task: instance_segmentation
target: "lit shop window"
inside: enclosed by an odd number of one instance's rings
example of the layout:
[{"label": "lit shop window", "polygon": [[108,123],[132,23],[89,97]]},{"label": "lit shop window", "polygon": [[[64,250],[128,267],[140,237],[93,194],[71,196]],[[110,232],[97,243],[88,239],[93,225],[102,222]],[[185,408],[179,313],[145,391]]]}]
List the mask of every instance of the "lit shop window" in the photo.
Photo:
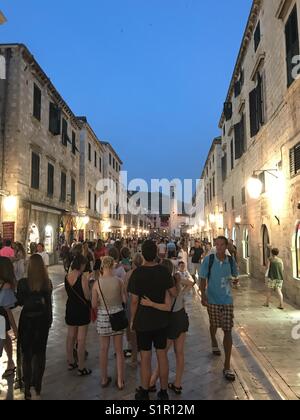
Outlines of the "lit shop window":
[{"label": "lit shop window", "polygon": [[52,226],[48,225],[45,228],[45,251],[48,253],[53,253],[53,230]]},{"label": "lit shop window", "polygon": [[31,224],[29,228],[28,243],[28,253],[31,254],[34,252],[34,244],[38,244],[40,241],[39,230],[36,224]]}]

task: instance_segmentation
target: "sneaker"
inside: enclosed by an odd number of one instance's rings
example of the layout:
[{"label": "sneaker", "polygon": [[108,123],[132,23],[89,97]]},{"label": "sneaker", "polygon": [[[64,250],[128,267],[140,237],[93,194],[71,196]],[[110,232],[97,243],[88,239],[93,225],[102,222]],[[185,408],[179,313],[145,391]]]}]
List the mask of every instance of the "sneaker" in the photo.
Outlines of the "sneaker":
[{"label": "sneaker", "polygon": [[136,401],[141,400],[150,400],[149,396],[149,392],[140,387],[137,391],[135,395],[135,399]]},{"label": "sneaker", "polygon": [[169,400],[169,396],[167,391],[165,390],[161,390],[157,395],[158,400]]}]

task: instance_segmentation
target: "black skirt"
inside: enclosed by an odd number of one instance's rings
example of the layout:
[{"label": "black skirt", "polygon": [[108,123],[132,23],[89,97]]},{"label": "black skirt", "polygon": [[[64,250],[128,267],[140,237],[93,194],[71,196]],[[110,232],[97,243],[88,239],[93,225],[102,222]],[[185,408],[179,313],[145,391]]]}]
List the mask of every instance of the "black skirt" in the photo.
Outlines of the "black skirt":
[{"label": "black skirt", "polygon": [[172,312],[170,318],[170,320],[168,328],[168,339],[171,340],[175,340],[179,338],[181,334],[188,332],[189,328],[189,319],[187,314],[184,308],[183,309],[177,312]]}]

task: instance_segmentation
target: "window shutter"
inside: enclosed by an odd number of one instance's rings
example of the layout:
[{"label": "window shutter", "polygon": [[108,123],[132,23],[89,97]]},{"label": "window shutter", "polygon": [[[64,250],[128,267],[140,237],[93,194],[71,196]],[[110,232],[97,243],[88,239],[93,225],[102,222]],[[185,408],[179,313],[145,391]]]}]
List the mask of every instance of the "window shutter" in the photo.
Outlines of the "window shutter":
[{"label": "window shutter", "polygon": [[222,181],[224,182],[226,180],[227,174],[227,156],[226,152],[223,158],[222,156]]},{"label": "window shutter", "polygon": [[300,143],[296,145],[294,149],[294,153],[295,169],[295,174],[298,174],[300,171]]},{"label": "window shutter", "polygon": [[290,150],[290,175],[293,176],[295,175],[295,161],[294,148]]},{"label": "window shutter", "polygon": [[71,179],[71,205],[75,205],[76,197],[76,184],[74,179]]},{"label": "window shutter", "polygon": [[235,160],[236,160],[240,159],[243,153],[242,152],[242,142],[241,133],[242,135],[241,128],[241,122],[234,126],[235,140]]},{"label": "window shutter", "polygon": [[297,10],[297,6],[295,6],[288,20],[285,28],[286,44],[286,53],[287,67],[287,71],[288,87],[292,84],[294,80],[292,76],[293,65],[292,60],[294,56],[299,55],[299,40],[298,23]]},{"label": "window shutter", "polygon": [[39,188],[40,167],[40,156],[37,154],[33,152],[32,153],[32,162],[31,181],[31,187],[38,190]]},{"label": "window shutter", "polygon": [[258,123],[259,125],[263,125],[264,123],[264,112],[263,93],[263,80],[261,75],[259,73],[258,75],[258,82],[256,90],[257,92],[257,111]]},{"label": "window shutter", "polygon": [[256,52],[260,43],[261,37],[261,33],[260,22],[258,22],[254,35],[254,48],[255,52]]},{"label": "window shutter", "polygon": [[233,140],[231,140],[230,148],[231,158],[231,170],[235,169],[234,168],[234,147]]},{"label": "window shutter", "polygon": [[41,121],[41,91],[35,83],[34,85],[34,102],[33,111],[33,115],[37,120]]},{"label": "window shutter", "polygon": [[65,146],[67,146],[68,142],[68,124],[67,122],[63,117],[62,122],[62,144]]},{"label": "window shutter", "polygon": [[240,80],[238,81],[234,84],[234,91],[235,97],[238,97],[240,95],[241,91],[241,85]]},{"label": "window shutter", "polygon": [[63,172],[61,172],[61,195],[60,200],[61,202],[65,202],[66,200],[66,174]]},{"label": "window shutter", "polygon": [[48,183],[47,187],[48,197],[53,197],[54,191],[54,167],[52,164],[48,163]]},{"label": "window shutter", "polygon": [[232,107],[232,102],[225,102],[224,105],[224,113],[226,121],[229,121],[232,117],[233,110]]},{"label": "window shutter", "polygon": [[49,131],[54,135],[60,135],[61,129],[61,111],[56,104],[50,102],[49,109]]},{"label": "window shutter", "polygon": [[250,116],[250,131],[251,137],[253,137],[258,133],[259,129],[258,125],[258,121],[257,114],[258,116],[257,103],[257,90],[256,88],[250,92],[249,96]]}]

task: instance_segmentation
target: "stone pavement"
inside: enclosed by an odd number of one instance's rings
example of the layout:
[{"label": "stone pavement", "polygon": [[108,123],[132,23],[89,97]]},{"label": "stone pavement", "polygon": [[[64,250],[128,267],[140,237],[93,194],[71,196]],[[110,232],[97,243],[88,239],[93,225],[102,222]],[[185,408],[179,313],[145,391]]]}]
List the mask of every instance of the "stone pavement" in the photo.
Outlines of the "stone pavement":
[{"label": "stone pavement", "polygon": [[[244,343],[264,370],[264,372],[276,387],[279,392],[289,399],[295,399],[300,398],[300,308],[286,301],[285,302],[285,311],[278,310],[279,302],[275,293],[270,308],[263,307],[265,300],[265,295],[264,280],[256,280],[245,277],[241,279],[241,287],[234,291],[235,297],[235,303],[236,331],[242,339]],[[257,385],[255,392],[262,392]]]},{"label": "stone pavement", "polygon": [[[287,304],[285,313],[275,309],[263,308],[262,284],[253,280],[241,279],[242,287],[234,292],[236,296],[236,330],[234,339],[236,347],[233,353],[233,365],[239,377],[234,384],[227,383],[222,376],[222,358],[214,358],[210,353],[210,345],[207,315],[205,309],[201,307],[197,293],[191,293],[188,300],[187,308],[190,318],[191,327],[187,337],[186,350],[186,368],[183,383],[183,393],[181,397],[175,397],[170,393],[171,399],[184,400],[218,400],[277,399],[269,385],[269,380],[278,389],[285,391],[284,395],[291,398],[300,392],[300,340],[292,339],[293,319],[300,321],[300,311]],[[71,373],[66,370],[65,346],[66,328],[64,321],[65,301],[66,296],[63,285],[63,271],[61,265],[49,268],[54,287],[54,322],[49,339],[47,355],[47,366],[44,378],[43,400],[99,400],[130,400],[134,398],[134,392],[139,383],[139,372],[126,361],[126,388],[121,393],[113,386],[105,390],[100,388],[99,356],[99,344],[94,324],[90,327],[88,341],[89,358],[86,365],[93,370],[93,374],[86,378],[78,378],[75,372]],[[17,391],[13,391],[13,383],[2,380],[0,384],[0,399],[22,399],[22,395]],[[174,379],[175,365],[174,354],[170,352],[170,380]],[[110,354],[110,375],[115,378],[115,363],[112,348]],[[0,376],[5,369],[5,354],[0,363]]]}]

